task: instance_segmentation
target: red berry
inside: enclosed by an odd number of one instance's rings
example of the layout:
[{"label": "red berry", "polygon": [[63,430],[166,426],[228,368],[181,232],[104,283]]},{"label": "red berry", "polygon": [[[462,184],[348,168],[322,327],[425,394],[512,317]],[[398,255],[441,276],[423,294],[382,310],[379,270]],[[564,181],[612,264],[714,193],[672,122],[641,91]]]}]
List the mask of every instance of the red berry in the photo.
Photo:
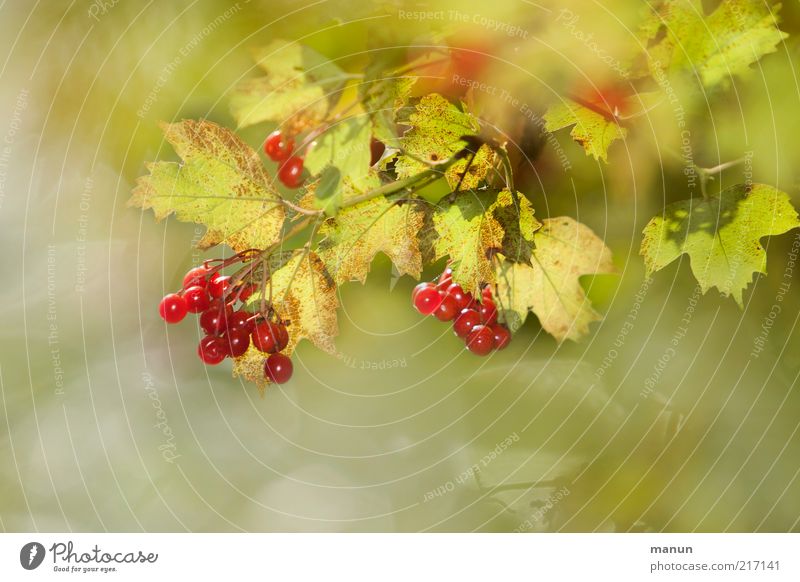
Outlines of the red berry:
[{"label": "red berry", "polygon": [[443,299],[443,295],[434,287],[428,287],[419,291],[413,301],[414,306],[422,315],[429,315],[435,312],[439,307]]},{"label": "red berry", "polygon": [[198,266],[188,271],[183,279],[183,288],[187,289],[194,286],[199,286],[205,288],[207,284],[207,277],[210,271],[204,266]]},{"label": "red berry", "polygon": [[476,325],[467,336],[466,341],[467,348],[472,352],[478,355],[484,356],[490,353],[494,347],[494,333],[490,328],[484,325]]},{"label": "red berry", "polygon": [[238,299],[242,302],[246,302],[250,297],[255,292],[257,288],[255,284],[247,285],[241,289],[238,295]]},{"label": "red berry", "polygon": [[501,350],[508,346],[511,340],[511,333],[505,325],[499,324],[494,324],[489,327],[493,330],[495,349]]},{"label": "red berry", "polygon": [[283,326],[268,321],[264,321],[255,326],[252,332],[252,344],[259,350],[266,353],[274,353],[280,351],[280,347],[282,336],[279,328]]},{"label": "red berry", "polygon": [[199,322],[202,329],[209,335],[217,335],[223,332],[227,326],[227,318],[232,314],[232,308],[216,299],[210,305],[201,315]]},{"label": "red berry", "polygon": [[171,324],[180,322],[185,316],[187,312],[187,304],[184,298],[177,294],[167,294],[161,301],[159,305],[159,314],[166,322]]},{"label": "red berry", "polygon": [[440,304],[436,311],[434,313],[437,318],[441,321],[452,321],[459,312],[458,306],[456,301],[451,295],[444,295]]},{"label": "red berry", "polygon": [[480,305],[474,298],[471,293],[467,292],[465,295],[465,299],[466,303],[465,308],[470,309],[477,311],[479,310]]},{"label": "red berry", "polygon": [[244,310],[238,310],[232,312],[227,318],[226,325],[226,329],[243,329],[249,333],[254,326],[254,321],[251,319],[253,315],[250,311]]},{"label": "red berry", "polygon": [[218,273],[209,279],[208,288],[209,294],[214,298],[222,298],[229,287],[231,277],[222,275]]},{"label": "red berry", "polygon": [[436,288],[435,284],[428,282],[422,282],[415,286],[414,290],[412,292],[412,302],[416,299],[417,294],[423,289],[428,288]]},{"label": "red berry", "polygon": [[250,344],[250,335],[246,328],[229,328],[226,332],[222,339],[224,343],[225,351],[226,355],[236,358],[242,356],[247,350]]},{"label": "red berry", "polygon": [[195,285],[186,289],[183,296],[187,306],[187,310],[192,313],[199,313],[204,311],[209,307],[210,301],[206,289],[203,287]]},{"label": "red berry", "polygon": [[221,338],[213,336],[205,336],[200,342],[198,346],[198,355],[203,362],[209,365],[214,365],[218,364],[224,360],[226,356],[225,343]]},{"label": "red berry", "polygon": [[278,129],[268,136],[264,144],[264,150],[266,155],[272,160],[276,162],[282,162],[288,159],[291,155],[294,149],[294,139],[290,138],[284,138],[283,134]]},{"label": "red berry", "polygon": [[280,353],[270,354],[265,363],[265,377],[276,384],[282,384],[286,382],[291,378],[293,371],[293,365],[291,359],[285,355]]},{"label": "red berry", "polygon": [[298,188],[303,182],[303,159],[296,156],[292,156],[287,159],[280,167],[278,171],[278,177],[283,184],[290,188]]},{"label": "red berry", "polygon": [[437,284],[438,289],[446,290],[452,282],[452,269],[449,267],[447,267],[439,278]]},{"label": "red berry", "polygon": [[481,321],[479,313],[476,310],[467,308],[462,310],[456,318],[454,322],[454,331],[457,336],[462,338],[466,338],[475,326],[480,325]]},{"label": "red berry", "polygon": [[484,302],[492,299],[492,291],[491,286],[487,285],[483,287],[482,292],[482,301]]},{"label": "red berry", "polygon": [[459,310],[467,308],[472,298],[471,294],[464,292],[462,287],[458,283],[453,283],[447,287],[446,293],[455,300]]},{"label": "red berry", "polygon": [[286,348],[289,342],[289,335],[285,325],[282,323],[276,323],[277,334],[278,350],[281,351]]},{"label": "red berry", "polygon": [[221,299],[213,299],[209,305],[209,310],[214,309],[220,311],[224,311],[229,316],[233,312],[233,308],[231,304],[226,302]]},{"label": "red berry", "polygon": [[485,300],[481,305],[479,310],[482,320],[484,324],[489,325],[493,324],[497,322],[497,310],[495,304],[490,300]]}]

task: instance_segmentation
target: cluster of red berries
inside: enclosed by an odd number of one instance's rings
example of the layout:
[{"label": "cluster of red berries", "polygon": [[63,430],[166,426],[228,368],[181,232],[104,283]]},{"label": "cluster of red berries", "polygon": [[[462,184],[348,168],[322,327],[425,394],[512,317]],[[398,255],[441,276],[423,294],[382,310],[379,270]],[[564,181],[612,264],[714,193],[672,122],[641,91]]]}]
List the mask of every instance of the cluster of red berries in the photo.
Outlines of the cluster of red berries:
[{"label": "cluster of red berries", "polygon": [[476,354],[483,356],[488,354],[493,350],[502,350],[510,343],[511,334],[507,327],[497,321],[498,313],[492,298],[491,286],[483,287],[480,301],[476,300],[471,293],[464,291],[460,285],[452,281],[452,270],[447,267],[436,283],[424,282],[416,286],[412,294],[413,305],[422,315],[433,315],[441,321],[453,321],[454,334],[465,341],[467,349]]},{"label": "cluster of red berries", "polygon": [[304,180],[303,174],[304,164],[303,158],[292,154],[294,153],[295,142],[293,138],[284,136],[278,129],[269,135],[264,144],[264,152],[270,159],[280,164],[278,171],[278,177],[281,182],[289,188],[299,188],[302,184]]},{"label": "cluster of red berries", "polygon": [[[181,291],[167,295],[160,301],[159,314],[168,323],[178,323],[189,313],[199,314],[199,324],[206,335],[200,340],[197,351],[201,360],[208,365],[217,365],[227,357],[236,358],[245,354],[251,344],[260,351],[269,354],[264,365],[265,378],[280,385],[291,378],[293,370],[291,359],[281,352],[289,343],[289,334],[283,321],[271,321],[263,313],[253,313],[245,308],[245,302],[256,289],[255,285],[240,282],[233,286],[230,278],[203,264],[186,273]],[[233,308],[239,302],[239,309]]]}]

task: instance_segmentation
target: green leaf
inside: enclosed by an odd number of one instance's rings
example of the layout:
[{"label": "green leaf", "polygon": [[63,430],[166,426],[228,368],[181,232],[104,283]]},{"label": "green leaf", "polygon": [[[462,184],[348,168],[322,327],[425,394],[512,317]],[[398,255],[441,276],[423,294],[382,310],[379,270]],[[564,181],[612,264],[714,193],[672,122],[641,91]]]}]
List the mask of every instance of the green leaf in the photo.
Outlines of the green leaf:
[{"label": "green leaf", "polygon": [[342,178],[340,170],[332,165],[323,170],[313,190],[315,198],[314,206],[323,210],[326,214],[333,215],[335,214],[342,202]]},{"label": "green leaf", "polygon": [[566,98],[563,103],[554,104],[544,113],[545,131],[552,132],[574,125],[570,134],[571,138],[582,146],[587,154],[598,160],[607,161],[607,150],[613,142],[625,138],[627,130],[614,121],[608,119],[603,115]]},{"label": "green leaf", "polygon": [[766,273],[766,253],[759,240],[766,236],[781,234],[799,226],[798,215],[787,194],[767,185],[762,184],[742,185],[729,188],[707,200],[687,200],[667,205],[663,216],[654,217],[645,228],[640,252],[644,257],[648,275],[663,268],[685,253],[689,255],[691,268],[704,293],[712,287],[717,287],[724,296],[732,295],[738,304],[742,307],[742,293],[752,280],[754,273]]},{"label": "green leaf", "polygon": [[402,77],[400,78],[378,78],[371,81],[367,80],[363,85],[362,96],[365,110],[370,116],[372,127],[372,132],[375,138],[391,148],[396,148],[400,146],[400,142],[395,117],[396,113],[406,105],[412,89],[417,77]]},{"label": "green leaf", "polygon": [[179,123],[162,125],[166,138],[182,159],[184,163],[160,162],[149,164],[150,174],[139,178],[128,205],[153,210],[158,221],[173,213],[178,220],[203,224],[208,228],[198,246],[204,249],[224,242],[238,251],[250,248],[266,248],[279,239],[285,216],[281,200],[257,153],[230,131],[212,122],[187,120]]},{"label": "green leaf", "polygon": [[[270,286],[272,303],[280,319],[286,322],[290,340],[288,346],[282,351],[287,355],[291,354],[302,339],[308,339],[318,348],[329,353],[335,352],[334,338],[338,332],[336,311],[338,306],[335,284],[328,273],[321,259],[313,252],[298,252],[271,274],[265,295],[269,294]],[[263,387],[266,383],[264,376],[264,368],[265,354],[252,347],[241,357],[236,359],[233,370],[234,376],[241,376]],[[251,296],[250,304],[260,302],[261,292]]]},{"label": "green leaf", "polygon": [[514,260],[529,261],[535,233],[541,224],[534,218],[531,205],[524,196],[512,196],[508,190],[501,191],[479,191],[459,193],[454,199],[439,206],[432,218],[436,236],[433,244],[436,259],[448,256],[453,262],[453,279],[469,292],[477,292],[482,283],[492,283],[495,279],[494,254],[503,253]]},{"label": "green leaf", "polygon": [[290,41],[276,40],[267,46],[254,50],[254,59],[267,76],[244,80],[231,92],[230,103],[232,113],[240,128],[267,121],[281,123],[289,133],[298,133],[318,125],[325,117],[332,105],[333,97],[337,97],[346,77],[340,68],[308,47]]},{"label": "green leaf", "polygon": [[705,87],[711,87],[733,76],[746,74],[750,69],[750,65],[758,61],[763,56],[776,50],[776,45],[789,36],[777,28],[777,15],[781,4],[770,6],[767,2],[748,0],[723,0],[709,16],[704,16],[702,3],[698,0],[664,0],[653,14],[642,25],[641,32],[645,41],[655,39],[664,28],[666,33],[660,41],[648,48],[648,58],[651,71],[665,70],[669,73],[688,71],[697,73]]},{"label": "green leaf", "polygon": [[495,298],[502,318],[512,330],[518,329],[524,322],[529,311],[535,313],[544,329],[559,341],[567,339],[577,341],[589,332],[589,324],[602,318],[593,308],[580,283],[580,276],[615,272],[610,251],[599,237],[588,227],[568,217],[544,219],[542,228],[536,232],[534,239],[535,247],[532,264],[504,262],[499,266]]},{"label": "green leaf", "polygon": [[328,215],[335,214],[344,197],[345,183],[350,184],[355,188],[365,188],[371,179],[370,164],[371,159],[370,142],[371,138],[369,118],[363,116],[356,118],[349,118],[336,124],[321,135],[307,153],[304,162],[305,169],[313,176],[321,175],[320,183],[314,187],[317,207],[325,210]]},{"label": "green leaf", "polygon": [[372,260],[380,251],[392,261],[400,275],[409,274],[416,278],[421,275],[422,263],[419,236],[424,226],[425,212],[417,203],[397,204],[399,196],[387,197],[379,196],[353,206],[342,209],[336,217],[327,220],[319,231],[325,237],[320,245],[320,255],[336,282],[340,284],[349,281],[365,282]]},{"label": "green leaf", "polygon": [[[423,97],[399,113],[397,121],[402,124],[412,126],[401,138],[401,146],[405,155],[399,155],[394,169],[400,178],[413,176],[427,169],[432,165],[443,162],[462,150],[467,144],[461,137],[476,135],[480,128],[476,118],[437,94],[430,94]],[[462,190],[474,189],[481,183],[493,166],[494,155],[488,146],[483,145],[479,149],[461,186]],[[454,163],[447,169],[445,177],[452,188],[459,183],[467,165],[468,159]]]}]

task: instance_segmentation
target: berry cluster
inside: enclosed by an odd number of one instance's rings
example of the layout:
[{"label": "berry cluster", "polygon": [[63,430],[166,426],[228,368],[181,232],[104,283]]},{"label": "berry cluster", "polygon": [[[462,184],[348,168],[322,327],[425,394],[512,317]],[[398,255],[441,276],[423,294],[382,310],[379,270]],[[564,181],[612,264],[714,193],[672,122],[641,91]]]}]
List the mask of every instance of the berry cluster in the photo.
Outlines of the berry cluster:
[{"label": "berry cluster", "polygon": [[[289,343],[289,335],[285,323],[279,320],[271,321],[269,315],[274,313],[271,308],[265,313],[253,313],[245,308],[245,302],[256,290],[255,285],[238,282],[233,286],[231,278],[204,264],[186,273],[181,291],[167,295],[160,301],[159,314],[168,323],[178,323],[189,313],[199,314],[199,325],[206,334],[199,343],[197,351],[201,360],[208,365],[217,365],[227,357],[236,358],[245,354],[251,344],[257,349],[269,355],[264,364],[265,377],[274,383],[283,384],[291,378],[293,370],[291,359],[281,352]],[[239,302],[239,309],[234,307]]]},{"label": "berry cluster", "polygon": [[416,286],[412,294],[413,305],[422,315],[433,315],[441,321],[453,321],[454,333],[465,341],[467,349],[476,354],[483,356],[488,354],[493,350],[502,350],[510,343],[511,334],[507,327],[497,321],[498,313],[492,298],[491,286],[483,286],[481,300],[476,300],[471,293],[464,291],[460,285],[452,281],[452,270],[447,267],[436,283],[424,282]]},{"label": "berry cluster", "polygon": [[283,184],[289,188],[299,188],[304,181],[303,172],[304,161],[302,157],[293,155],[295,144],[294,138],[284,136],[278,129],[269,135],[264,144],[264,150],[266,155],[272,160],[280,164],[278,171],[278,177]]}]

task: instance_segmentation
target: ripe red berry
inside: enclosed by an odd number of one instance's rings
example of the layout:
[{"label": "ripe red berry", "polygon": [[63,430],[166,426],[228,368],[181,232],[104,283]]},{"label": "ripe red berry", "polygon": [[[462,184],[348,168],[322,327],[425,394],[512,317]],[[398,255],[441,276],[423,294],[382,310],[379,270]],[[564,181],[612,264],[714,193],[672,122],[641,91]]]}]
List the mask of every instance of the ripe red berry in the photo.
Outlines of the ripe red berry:
[{"label": "ripe red berry", "polygon": [[434,287],[427,287],[419,291],[413,301],[414,306],[422,315],[429,315],[433,313],[438,309],[442,302],[444,296]]},{"label": "ripe red berry", "polygon": [[466,301],[465,308],[468,309],[472,309],[478,311],[480,306],[471,293],[467,292],[465,295],[465,303]]},{"label": "ripe red berry", "polygon": [[232,312],[227,318],[226,325],[226,329],[243,329],[249,333],[254,326],[254,321],[251,319],[253,315],[250,311],[244,310],[238,310]]},{"label": "ripe red berry", "polygon": [[264,150],[266,155],[272,160],[276,162],[282,162],[288,159],[291,155],[294,149],[294,138],[285,138],[278,129],[268,136],[264,144]]},{"label": "ripe red berry", "polygon": [[454,331],[457,336],[462,338],[466,338],[475,326],[480,325],[481,321],[479,313],[473,309],[463,309],[454,321]]},{"label": "ripe red berry", "polygon": [[499,324],[494,324],[489,327],[493,330],[495,349],[501,350],[508,346],[511,340],[511,333],[505,325]]},{"label": "ripe red berry", "polygon": [[209,307],[210,301],[206,289],[203,287],[195,285],[185,289],[183,296],[187,306],[187,310],[192,313],[199,313],[204,311]]},{"label": "ripe red berry", "polygon": [[238,295],[238,299],[242,302],[246,302],[250,297],[255,292],[257,288],[255,284],[251,284],[243,287],[240,291]]},{"label": "ripe red berry", "polygon": [[492,289],[490,285],[485,285],[487,286],[484,286],[481,293],[482,297],[482,302],[488,301],[492,299]]},{"label": "ripe red berry", "polygon": [[280,351],[281,336],[280,325],[267,321],[263,321],[254,327],[252,334],[252,342],[254,347],[263,352],[268,353],[274,353]]},{"label": "ripe red berry", "polygon": [[292,156],[287,159],[280,167],[278,171],[278,177],[284,185],[290,188],[298,188],[303,182],[303,159],[297,156]]},{"label": "ripe red berry", "polygon": [[436,311],[434,313],[437,318],[441,321],[450,321],[454,319],[459,312],[458,306],[456,301],[451,295],[444,295],[440,304]]},{"label": "ripe red berry", "polygon": [[228,276],[221,275],[217,273],[209,279],[208,288],[209,294],[214,298],[222,298],[230,285],[230,277]]},{"label": "ripe red berry", "polygon": [[217,335],[222,333],[227,327],[227,318],[232,314],[232,308],[216,299],[210,305],[201,315],[199,322],[202,329],[209,335]]},{"label": "ripe red berry", "polygon": [[494,334],[490,328],[484,325],[476,325],[468,335],[466,339],[466,345],[469,350],[477,355],[483,356],[489,354],[494,347]]},{"label": "ripe red berry", "polygon": [[205,336],[200,342],[198,346],[198,355],[203,362],[209,365],[214,365],[218,364],[224,360],[226,356],[225,343],[221,338],[213,336]]},{"label": "ripe red berry", "polygon": [[222,339],[224,343],[225,351],[226,355],[236,358],[242,356],[247,350],[250,344],[250,335],[246,328],[229,328],[226,332]]},{"label": "ripe red berry", "polygon": [[207,284],[207,277],[210,271],[204,266],[199,266],[189,270],[183,278],[183,288],[187,289],[194,286],[199,286],[205,288]]},{"label": "ripe red berry", "polygon": [[159,314],[166,322],[171,324],[180,322],[185,316],[187,312],[187,304],[184,298],[177,294],[167,294],[161,301],[159,305]]},{"label": "ripe red berry", "polygon": [[436,288],[435,284],[428,282],[422,282],[415,286],[414,290],[412,292],[412,303],[416,298],[417,294],[423,289],[428,288]]},{"label": "ripe red berry", "polygon": [[437,287],[442,290],[446,290],[452,282],[452,269],[449,267],[447,267],[439,278],[437,283]]},{"label": "ripe red berry", "polygon": [[484,300],[480,307],[479,313],[480,311],[481,318],[484,324],[489,325],[493,324],[497,322],[497,310],[495,304],[490,300]]},{"label": "ripe red berry", "polygon": [[291,378],[293,371],[293,365],[291,359],[285,355],[280,353],[270,354],[266,361],[264,369],[266,378],[277,384],[282,384],[286,382]]},{"label": "ripe red berry", "polygon": [[471,294],[464,292],[462,287],[458,283],[453,283],[447,287],[446,293],[455,300],[459,311],[465,308],[467,308],[472,298]]},{"label": "ripe red berry", "polygon": [[276,324],[277,336],[278,350],[281,351],[286,348],[289,342],[289,335],[285,325],[281,322]]}]

